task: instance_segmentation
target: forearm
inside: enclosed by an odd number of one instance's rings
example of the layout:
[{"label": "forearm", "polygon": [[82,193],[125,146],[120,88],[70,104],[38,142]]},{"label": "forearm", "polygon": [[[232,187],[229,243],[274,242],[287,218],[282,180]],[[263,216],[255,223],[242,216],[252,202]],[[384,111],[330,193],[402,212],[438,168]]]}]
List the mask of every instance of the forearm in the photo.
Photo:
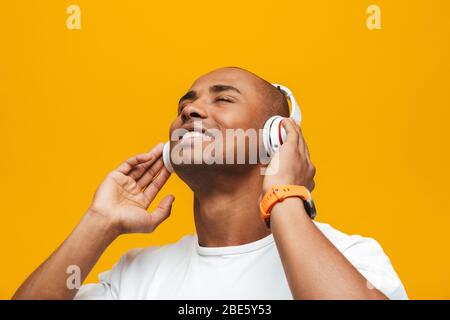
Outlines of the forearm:
[{"label": "forearm", "polygon": [[74,265],[80,268],[80,283],[82,283],[104,251],[117,236],[109,224],[101,216],[88,212],[70,235],[52,255],[34,271],[15,293],[13,299],[73,299],[78,289],[68,289],[67,282],[69,274],[66,273],[69,266]]},{"label": "forearm", "polygon": [[294,299],[387,299],[381,292],[368,285],[367,281],[323,234],[314,224],[305,211],[301,198],[289,198],[275,205],[271,213],[271,227],[290,288]]}]

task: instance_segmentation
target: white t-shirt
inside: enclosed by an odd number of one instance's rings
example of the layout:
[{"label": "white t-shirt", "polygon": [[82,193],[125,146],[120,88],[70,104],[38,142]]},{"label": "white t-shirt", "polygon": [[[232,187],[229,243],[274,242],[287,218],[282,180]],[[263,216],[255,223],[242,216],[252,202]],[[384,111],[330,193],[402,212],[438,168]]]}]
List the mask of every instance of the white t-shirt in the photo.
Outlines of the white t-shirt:
[{"label": "white t-shirt", "polygon": [[[244,245],[223,247],[199,247],[197,235],[184,236],[177,243],[132,250],[126,253],[112,269],[99,275],[100,283],[83,285],[74,299],[247,299],[292,299],[292,297],[274,239],[272,235]],[[407,295],[400,280],[378,242],[373,239],[354,235],[350,236],[334,229],[328,224],[314,222],[324,234],[370,283],[391,299],[408,299]]]}]

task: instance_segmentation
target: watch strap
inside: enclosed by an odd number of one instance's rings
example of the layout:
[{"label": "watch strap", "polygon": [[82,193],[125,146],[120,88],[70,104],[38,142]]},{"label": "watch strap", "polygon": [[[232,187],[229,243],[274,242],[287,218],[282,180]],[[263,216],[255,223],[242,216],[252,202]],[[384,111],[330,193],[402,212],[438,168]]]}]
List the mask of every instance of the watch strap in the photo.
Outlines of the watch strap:
[{"label": "watch strap", "polygon": [[314,219],[316,215],[315,206],[310,193],[306,187],[297,185],[275,185],[263,195],[259,205],[261,217],[266,223],[269,228],[270,224],[270,213],[273,207],[276,203],[281,202],[285,199],[291,197],[300,197],[303,201],[304,206],[306,211],[311,218]]}]

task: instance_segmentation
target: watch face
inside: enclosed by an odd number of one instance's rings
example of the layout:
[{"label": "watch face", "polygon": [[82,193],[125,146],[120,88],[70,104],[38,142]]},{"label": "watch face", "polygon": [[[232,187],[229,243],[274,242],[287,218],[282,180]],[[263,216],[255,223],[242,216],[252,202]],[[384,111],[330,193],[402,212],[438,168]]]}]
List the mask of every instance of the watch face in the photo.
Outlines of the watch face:
[{"label": "watch face", "polygon": [[306,211],[311,219],[313,219],[315,218],[317,214],[315,204],[313,200],[311,198],[310,200],[304,201],[304,206]]}]

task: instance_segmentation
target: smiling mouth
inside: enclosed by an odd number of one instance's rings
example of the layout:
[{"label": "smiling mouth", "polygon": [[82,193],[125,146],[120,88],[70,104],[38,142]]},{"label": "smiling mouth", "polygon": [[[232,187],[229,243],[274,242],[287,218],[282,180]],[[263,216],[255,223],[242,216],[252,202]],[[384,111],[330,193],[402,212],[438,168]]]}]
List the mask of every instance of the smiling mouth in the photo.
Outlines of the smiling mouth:
[{"label": "smiling mouth", "polygon": [[200,139],[206,141],[212,141],[212,135],[207,132],[192,131],[188,131],[180,137],[180,140],[189,140]]}]

